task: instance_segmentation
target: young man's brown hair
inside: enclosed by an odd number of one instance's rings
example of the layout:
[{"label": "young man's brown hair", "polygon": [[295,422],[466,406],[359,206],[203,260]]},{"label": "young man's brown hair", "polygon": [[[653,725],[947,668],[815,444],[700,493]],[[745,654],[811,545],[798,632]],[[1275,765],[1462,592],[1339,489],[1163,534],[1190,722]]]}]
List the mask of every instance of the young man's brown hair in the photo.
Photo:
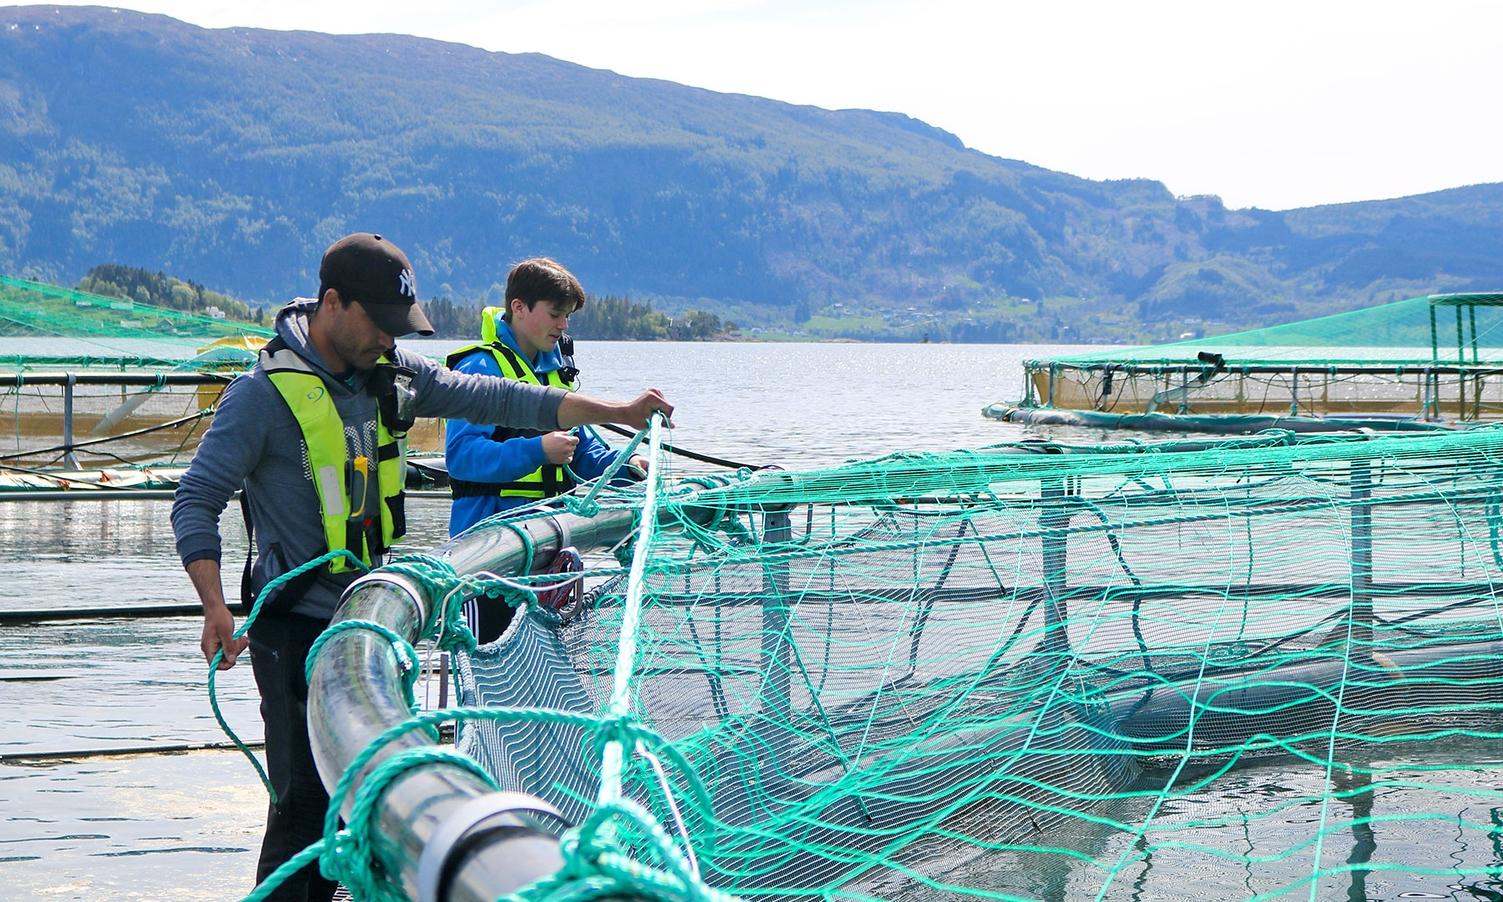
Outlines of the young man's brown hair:
[{"label": "young man's brown hair", "polygon": [[586,298],[583,288],[577,278],[558,262],[546,257],[534,257],[515,264],[508,275],[506,287],[506,308],[503,319],[509,322],[511,318],[510,301],[520,299],[530,311],[540,301],[567,303],[572,314],[583,308]]}]

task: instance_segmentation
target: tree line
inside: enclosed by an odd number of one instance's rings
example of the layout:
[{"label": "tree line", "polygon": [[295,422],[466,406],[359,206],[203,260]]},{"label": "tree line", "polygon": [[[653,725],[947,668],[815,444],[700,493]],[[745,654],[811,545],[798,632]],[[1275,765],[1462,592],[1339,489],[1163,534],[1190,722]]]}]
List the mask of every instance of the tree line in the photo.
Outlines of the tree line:
[{"label": "tree line", "polygon": [[[624,297],[607,295],[589,297],[585,306],[570,317],[569,332],[577,337],[594,340],[650,341],[662,340],[691,341],[727,340],[739,335],[739,326],[711,312],[692,309],[674,317],[656,309],[649,303]],[[423,308],[434,328],[437,338],[472,338],[478,333],[482,303],[437,298],[423,302]]]},{"label": "tree line", "polygon": [[142,268],[113,263],[92,267],[76,286],[77,290],[108,297],[113,297],[187,312],[206,313],[215,307],[226,319],[264,323],[264,311],[224,294],[210,290],[199,284]]},{"label": "tree line", "polygon": [[[664,340],[695,341],[722,340],[736,336],[739,330],[736,324],[707,311],[691,310],[674,317],[653,308],[651,304],[617,296],[590,297],[584,308],[571,317],[570,332],[580,337],[595,340]],[[268,311],[195,283],[143,268],[111,263],[93,266],[77,285],[77,290],[190,312],[205,313],[212,307],[222,312],[226,318],[263,324],[268,320]],[[459,301],[441,297],[422,301],[422,306],[434,328],[436,338],[468,339],[478,335],[482,301]]]}]

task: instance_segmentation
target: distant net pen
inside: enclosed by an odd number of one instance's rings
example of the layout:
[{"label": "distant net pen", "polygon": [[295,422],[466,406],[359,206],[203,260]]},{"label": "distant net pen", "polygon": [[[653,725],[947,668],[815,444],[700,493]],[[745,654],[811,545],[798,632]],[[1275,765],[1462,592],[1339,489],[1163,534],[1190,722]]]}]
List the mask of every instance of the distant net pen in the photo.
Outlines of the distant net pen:
[{"label": "distant net pen", "polygon": [[[0,460],[14,467],[51,468],[71,473],[69,485],[82,485],[78,472],[108,468],[102,482],[139,481],[141,470],[183,466],[190,460],[211,419],[225,385],[255,364],[259,350],[274,333],[271,328],[208,314],[91,293],[0,275],[0,450]],[[408,433],[408,452],[436,452],[442,445],[439,421],[425,420]],[[0,473],[0,493],[32,493],[59,488],[42,478],[14,479]]]},{"label": "distant net pen", "polygon": [[1037,424],[1064,424],[1142,430],[1249,433],[1272,427],[1302,431],[1336,431],[1364,428],[1387,430],[1430,430],[1503,420],[1503,292],[1430,295],[1323,317],[1225,335],[1136,348],[1114,349],[1024,362],[1025,396],[1019,402],[991,404],[983,413],[995,419]]}]

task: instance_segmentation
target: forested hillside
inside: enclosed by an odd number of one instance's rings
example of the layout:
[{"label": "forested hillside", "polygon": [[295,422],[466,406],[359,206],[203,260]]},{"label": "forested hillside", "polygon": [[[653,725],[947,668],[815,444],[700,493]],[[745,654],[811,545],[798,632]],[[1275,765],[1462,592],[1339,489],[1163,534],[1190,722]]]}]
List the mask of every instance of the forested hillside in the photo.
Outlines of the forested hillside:
[{"label": "forested hillside", "polygon": [[537,55],[508,55],[412,37],[201,29],[167,18],[99,8],[0,8],[0,271],[72,284],[99,262],[161,270],[260,305],[315,291],[318,254],[333,239],[357,228],[384,232],[410,252],[422,294],[466,305],[497,301],[510,263],[540,253],[565,261],[591,292],[648,302],[671,316],[696,308],[756,330],[859,337],[1012,340],[1159,338],[1189,330],[1254,325],[1430,291],[1503,287],[1503,185],[1477,186],[1400,200],[1278,212],[1225,209],[1215,197],[1177,199],[1154,181],[1095,182],[966,149],[957,138],[897,113],[825,110],[620,76]]}]

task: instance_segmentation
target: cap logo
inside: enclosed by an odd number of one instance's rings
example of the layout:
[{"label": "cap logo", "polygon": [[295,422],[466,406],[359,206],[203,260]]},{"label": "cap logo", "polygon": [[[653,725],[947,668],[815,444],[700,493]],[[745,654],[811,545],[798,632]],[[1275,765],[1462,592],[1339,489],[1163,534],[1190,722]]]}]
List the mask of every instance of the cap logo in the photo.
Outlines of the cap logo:
[{"label": "cap logo", "polygon": [[399,278],[399,293],[403,295],[412,298],[415,302],[416,298],[414,280],[411,270],[404,268],[401,272]]}]

